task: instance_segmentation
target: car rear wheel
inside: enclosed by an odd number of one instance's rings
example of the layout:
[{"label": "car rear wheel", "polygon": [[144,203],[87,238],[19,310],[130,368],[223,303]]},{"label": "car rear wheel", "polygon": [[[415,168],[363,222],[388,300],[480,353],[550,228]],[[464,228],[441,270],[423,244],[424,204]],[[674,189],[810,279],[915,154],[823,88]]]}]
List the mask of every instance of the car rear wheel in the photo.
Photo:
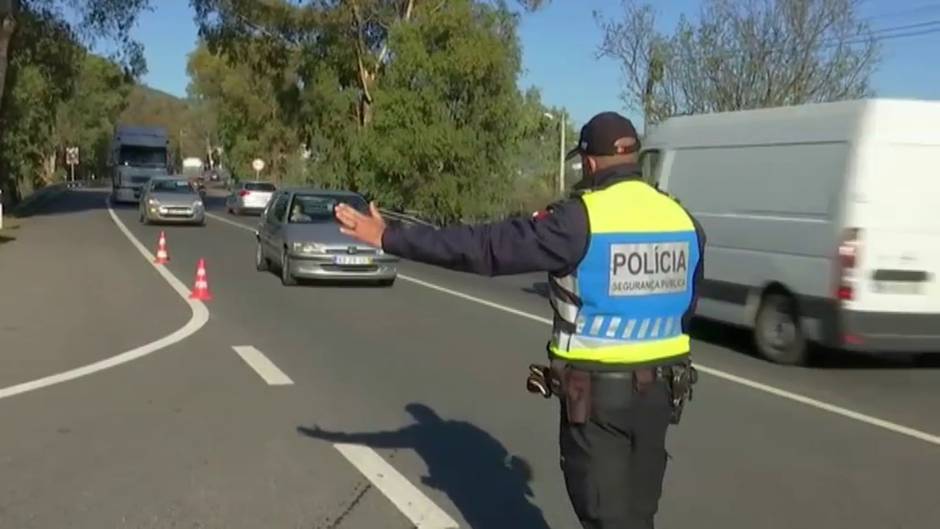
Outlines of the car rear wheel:
[{"label": "car rear wheel", "polygon": [[766,293],[763,298],[756,317],[754,332],[755,343],[760,354],[767,359],[776,363],[788,365],[800,365],[805,363],[808,357],[808,345],[799,323],[799,316],[797,306],[794,298],[787,294],[776,292]]},{"label": "car rear wheel", "polygon": [[296,278],[294,278],[290,271],[291,268],[290,263],[290,257],[286,249],[284,249],[282,254],[281,265],[281,281],[284,286],[292,286],[297,284]]},{"label": "car rear wheel", "polygon": [[263,272],[268,271],[270,267],[269,262],[265,256],[263,250],[262,245],[260,241],[258,241],[256,251],[256,269]]}]

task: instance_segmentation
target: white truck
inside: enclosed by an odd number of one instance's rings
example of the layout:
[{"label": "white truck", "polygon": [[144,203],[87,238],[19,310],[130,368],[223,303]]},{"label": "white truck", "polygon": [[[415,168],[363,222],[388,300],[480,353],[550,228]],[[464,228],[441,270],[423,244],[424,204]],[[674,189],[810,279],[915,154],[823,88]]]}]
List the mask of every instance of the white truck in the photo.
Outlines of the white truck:
[{"label": "white truck", "polygon": [[923,353],[940,351],[940,204],[940,102],[867,99],[861,100],[669,118],[653,129],[645,140],[641,160],[645,179],[677,198],[702,223],[707,235],[704,282],[699,288],[698,316],[752,329],[758,351],[769,360],[792,365],[806,361],[808,342],[835,348],[880,353]]},{"label": "white truck", "polygon": [[145,127],[120,125],[116,128],[111,144],[109,160],[112,183],[112,201],[117,202],[126,202],[137,203],[142,189],[152,177],[169,175],[169,140],[165,129],[161,127]]},{"label": "white truck", "polygon": [[182,160],[182,175],[191,180],[201,179],[203,175],[204,164],[201,158],[195,157],[188,157]]}]

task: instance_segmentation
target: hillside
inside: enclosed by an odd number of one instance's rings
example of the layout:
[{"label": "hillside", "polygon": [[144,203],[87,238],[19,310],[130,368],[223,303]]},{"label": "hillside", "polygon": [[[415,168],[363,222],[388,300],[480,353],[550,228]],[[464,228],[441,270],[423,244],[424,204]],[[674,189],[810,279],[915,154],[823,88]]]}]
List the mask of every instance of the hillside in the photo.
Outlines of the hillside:
[{"label": "hillside", "polygon": [[205,157],[207,136],[211,129],[211,123],[190,100],[179,98],[171,94],[143,85],[136,85],[128,98],[127,106],[118,119],[121,124],[165,127],[171,138],[171,147],[178,160],[183,157],[194,156]]}]

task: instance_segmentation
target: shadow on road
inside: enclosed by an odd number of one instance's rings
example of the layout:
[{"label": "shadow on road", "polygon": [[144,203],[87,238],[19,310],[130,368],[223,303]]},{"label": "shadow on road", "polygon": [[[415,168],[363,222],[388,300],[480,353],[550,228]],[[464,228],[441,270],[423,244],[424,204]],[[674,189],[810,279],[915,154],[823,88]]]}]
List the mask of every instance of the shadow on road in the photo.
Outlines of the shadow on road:
[{"label": "shadow on road", "polygon": [[[107,208],[106,199],[111,195],[111,188],[107,186],[94,187],[88,186],[63,191],[51,198],[41,200],[39,204],[17,212],[16,216],[24,218],[31,217],[60,215]],[[225,209],[225,196],[207,194],[203,199],[208,209],[215,212],[224,213]],[[116,211],[127,210],[137,212],[139,207],[137,203],[112,203],[112,208]]]},{"label": "shadow on road", "polygon": [[[41,199],[38,204],[18,211],[16,216],[22,218],[63,215],[88,211],[106,209],[105,201],[109,194],[108,190],[96,189],[87,189],[85,190],[63,190],[52,197]],[[124,207],[137,208],[132,205],[115,205],[115,209],[120,209]]]},{"label": "shadow on road", "polygon": [[509,454],[504,446],[488,433],[468,422],[442,419],[433,409],[423,404],[413,403],[404,408],[416,419],[415,423],[395,431],[356,433],[331,432],[315,427],[298,427],[299,433],[314,438],[334,442],[361,444],[374,448],[413,449],[427,464],[429,475],[422,478],[422,483],[446,493],[466,521],[473,529],[550,529],[540,509],[531,502],[531,468],[524,459]]}]

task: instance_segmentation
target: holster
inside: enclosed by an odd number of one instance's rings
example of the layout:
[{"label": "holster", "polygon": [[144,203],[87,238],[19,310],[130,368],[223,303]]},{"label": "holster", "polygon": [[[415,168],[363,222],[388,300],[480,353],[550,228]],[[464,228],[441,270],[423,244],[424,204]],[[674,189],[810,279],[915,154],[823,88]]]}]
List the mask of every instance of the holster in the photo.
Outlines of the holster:
[{"label": "holster", "polygon": [[677,424],[680,422],[682,413],[686,402],[692,400],[693,392],[693,385],[698,381],[697,371],[692,365],[690,360],[687,360],[682,363],[670,366],[668,370],[668,380],[671,396],[672,411],[671,424]]},{"label": "holster", "polygon": [[564,398],[567,418],[568,423],[576,425],[586,423],[591,415],[592,401],[591,376],[589,372],[566,367],[560,373],[561,385],[562,394],[559,398]]}]

